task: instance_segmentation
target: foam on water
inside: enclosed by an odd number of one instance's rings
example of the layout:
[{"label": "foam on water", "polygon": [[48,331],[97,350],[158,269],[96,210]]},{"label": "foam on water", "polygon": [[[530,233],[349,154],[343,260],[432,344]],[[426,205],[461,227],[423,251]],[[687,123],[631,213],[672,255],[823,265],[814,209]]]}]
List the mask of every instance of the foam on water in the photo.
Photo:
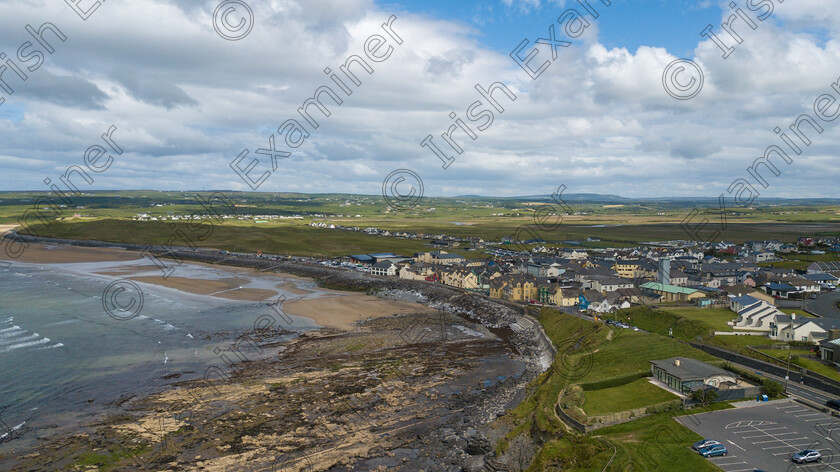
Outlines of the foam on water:
[{"label": "foam on water", "polygon": [[5,353],[14,350],[38,345],[47,344],[51,342],[49,338],[44,338],[34,341],[17,344],[2,348],[0,348],[0,353]]},{"label": "foam on water", "polygon": [[[0,329],[0,333],[7,333],[11,331],[24,331],[18,326],[17,325],[1,330]],[[12,334],[5,334],[7,335],[0,334],[0,337],[6,337],[14,335]]]},{"label": "foam on water", "polygon": [[[28,341],[37,339],[41,336],[37,334],[39,333],[35,333],[30,335],[10,339],[0,340],[0,346],[15,343],[19,343],[23,341]],[[23,334],[27,332],[23,331],[20,333]]]}]

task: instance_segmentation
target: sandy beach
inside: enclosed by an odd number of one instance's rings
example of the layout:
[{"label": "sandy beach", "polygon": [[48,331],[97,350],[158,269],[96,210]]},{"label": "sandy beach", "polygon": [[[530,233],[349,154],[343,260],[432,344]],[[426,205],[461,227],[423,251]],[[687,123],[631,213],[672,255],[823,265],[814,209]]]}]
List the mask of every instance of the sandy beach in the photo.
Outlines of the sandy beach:
[{"label": "sandy beach", "polygon": [[288,314],[310,318],[320,325],[350,331],[355,329],[352,323],[371,318],[390,316],[394,314],[425,313],[434,313],[434,310],[418,303],[412,303],[381,299],[374,296],[353,294],[310,299],[303,299],[290,301],[283,304],[283,310]]},{"label": "sandy beach", "polygon": [[[215,279],[171,276],[166,278],[155,272],[160,269],[152,265],[134,264],[101,271],[96,274],[117,277],[126,277],[134,281],[162,286],[197,295],[204,295],[239,301],[263,301],[277,296],[278,292],[270,289],[244,287],[255,277],[277,279],[276,287],[291,294],[304,296],[311,294],[314,290],[296,288],[295,282],[312,282],[312,280],[290,274],[266,272],[252,269],[211,264],[190,262],[189,264],[202,266],[225,271],[230,277]],[[433,313],[432,309],[420,304],[387,300],[373,296],[318,289],[327,296],[315,298],[291,300],[283,304],[283,310],[292,315],[313,319],[318,325],[347,331],[355,331],[354,323],[362,320],[409,313]],[[142,260],[140,253],[110,248],[90,248],[73,246],[32,244],[16,261],[41,264],[53,264]],[[11,260],[0,250],[0,259]],[[154,275],[136,275],[139,273],[149,273]]]},{"label": "sandy beach", "polygon": [[219,292],[237,289],[249,282],[248,279],[240,278],[229,278],[212,280],[171,276],[167,278],[155,275],[156,276],[137,276],[129,277],[129,279],[141,282],[163,286],[194,294],[203,295],[211,295]]}]

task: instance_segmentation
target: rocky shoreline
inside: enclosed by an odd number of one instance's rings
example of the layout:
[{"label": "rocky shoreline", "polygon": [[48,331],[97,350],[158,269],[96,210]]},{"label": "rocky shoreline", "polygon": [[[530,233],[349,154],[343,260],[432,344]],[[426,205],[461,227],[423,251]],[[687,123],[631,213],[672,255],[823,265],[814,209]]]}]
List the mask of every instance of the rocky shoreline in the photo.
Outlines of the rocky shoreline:
[{"label": "rocky shoreline", "polygon": [[[294,261],[272,261],[254,257],[223,255],[213,251],[181,249],[167,255],[178,259],[280,272],[317,279],[331,288],[368,292],[395,299],[411,297],[439,310],[437,315],[409,313],[365,321],[355,333],[324,329],[284,344],[261,338],[260,348],[277,350],[277,355],[266,360],[242,363],[228,381],[212,383],[188,381],[148,398],[132,398],[114,407],[120,410],[97,425],[94,433],[47,441],[37,454],[17,457],[10,470],[58,470],[70,467],[79,470],[250,470],[280,471],[285,470],[481,470],[493,464],[501,468],[505,457],[496,458],[492,446],[499,434],[489,424],[524,397],[528,383],[549,366],[555,351],[538,323],[519,306],[440,285],[382,277]],[[132,245],[26,238],[30,241],[138,250]]]}]

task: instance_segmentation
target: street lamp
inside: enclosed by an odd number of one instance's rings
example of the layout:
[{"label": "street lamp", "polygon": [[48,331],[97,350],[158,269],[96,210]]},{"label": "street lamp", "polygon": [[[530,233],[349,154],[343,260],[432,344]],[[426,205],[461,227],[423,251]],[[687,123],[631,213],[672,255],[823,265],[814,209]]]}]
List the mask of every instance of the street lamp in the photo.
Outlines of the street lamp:
[{"label": "street lamp", "polygon": [[[792,355],[790,343],[788,341],[788,349],[789,353],[788,357],[784,389],[784,393],[787,393],[787,388],[789,379],[791,359]],[[791,318],[788,329],[790,331],[790,335],[792,339],[792,335],[793,323],[795,320],[795,313]]]}]

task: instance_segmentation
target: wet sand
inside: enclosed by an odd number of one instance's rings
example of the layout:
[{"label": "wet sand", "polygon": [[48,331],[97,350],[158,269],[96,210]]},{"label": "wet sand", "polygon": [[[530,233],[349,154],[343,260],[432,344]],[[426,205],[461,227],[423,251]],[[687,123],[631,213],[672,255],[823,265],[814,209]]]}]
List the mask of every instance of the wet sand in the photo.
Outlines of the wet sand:
[{"label": "wet sand", "polygon": [[[296,288],[296,282],[311,282],[313,280],[289,274],[266,272],[253,269],[211,264],[189,262],[189,264],[210,267],[230,273],[230,277],[221,279],[208,279],[172,276],[164,278],[159,274],[149,275],[135,275],[139,272],[151,272],[159,269],[152,265],[137,265],[125,266],[102,271],[96,274],[118,277],[128,276],[134,281],[162,286],[197,295],[204,295],[239,301],[261,301],[277,296],[279,292],[263,288],[247,288],[251,277],[278,279],[277,288],[295,295],[311,295],[313,290]],[[313,319],[318,325],[352,332],[356,329],[353,323],[363,320],[390,316],[394,314],[431,313],[435,311],[421,304],[382,299],[372,296],[318,289],[327,296],[315,298],[291,300],[283,304],[283,310],[292,315]],[[142,260],[140,253],[110,248],[90,248],[73,246],[32,244],[18,260],[22,262],[51,264]],[[0,260],[6,256],[0,250]]]},{"label": "wet sand", "polygon": [[293,300],[283,304],[283,310],[289,314],[309,318],[315,321],[318,325],[349,331],[355,330],[353,323],[370,318],[379,318],[395,314],[426,313],[434,313],[435,310],[420,304],[381,299],[373,296],[365,295],[342,295],[329,297]]},{"label": "wet sand", "polygon": [[[234,277],[230,278],[212,280],[171,276],[167,278],[160,276],[134,276],[128,278],[135,281],[163,286],[194,294],[203,295],[212,295],[221,292],[225,292],[240,289],[240,287],[249,283],[248,279]],[[261,300],[259,297],[256,301]]]},{"label": "wet sand", "polygon": [[232,290],[212,294],[214,296],[233,300],[248,301],[261,301],[278,296],[277,292],[271,290],[248,288],[240,288]]}]

